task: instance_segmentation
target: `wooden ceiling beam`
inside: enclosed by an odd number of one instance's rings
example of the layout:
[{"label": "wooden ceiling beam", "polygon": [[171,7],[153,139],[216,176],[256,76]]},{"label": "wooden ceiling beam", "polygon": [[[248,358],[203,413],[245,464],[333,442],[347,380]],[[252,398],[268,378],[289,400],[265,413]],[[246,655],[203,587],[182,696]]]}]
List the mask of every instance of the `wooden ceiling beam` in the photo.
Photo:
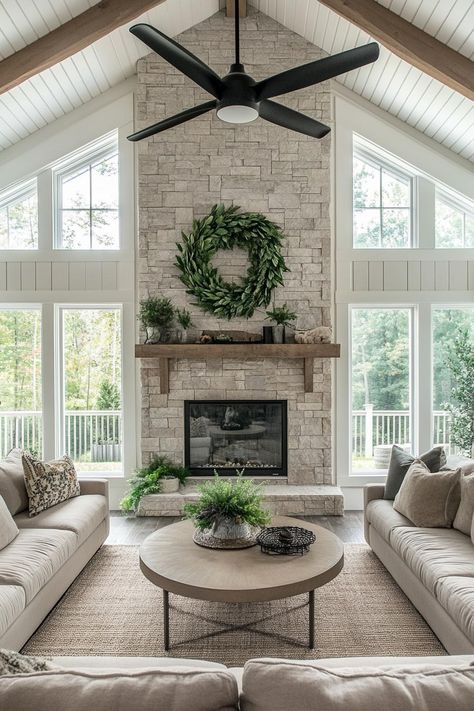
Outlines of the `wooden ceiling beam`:
[{"label": "wooden ceiling beam", "polygon": [[[226,0],[226,17],[235,17],[235,0]],[[239,0],[239,17],[247,17],[247,0]]]},{"label": "wooden ceiling beam", "polygon": [[322,4],[363,30],[389,50],[428,75],[474,101],[474,63],[467,58],[380,4],[374,0],[317,0]]},{"label": "wooden ceiling beam", "polygon": [[165,1],[166,0],[102,0],[97,4],[20,50],[9,56],[0,62],[0,94],[10,90],[26,80],[80,51],[124,24],[130,22],[143,13]]}]

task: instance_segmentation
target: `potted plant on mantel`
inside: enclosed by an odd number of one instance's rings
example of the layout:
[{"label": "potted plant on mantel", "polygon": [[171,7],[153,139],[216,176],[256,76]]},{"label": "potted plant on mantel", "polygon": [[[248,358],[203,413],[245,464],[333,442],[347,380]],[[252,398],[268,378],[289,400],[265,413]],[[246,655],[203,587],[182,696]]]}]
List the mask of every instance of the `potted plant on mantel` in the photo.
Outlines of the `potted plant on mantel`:
[{"label": "potted plant on mantel", "polygon": [[273,343],[285,343],[286,327],[291,325],[296,320],[297,314],[289,309],[286,303],[279,307],[275,307],[270,311],[266,311],[266,319],[272,321],[276,324],[273,328]]},{"label": "potted plant on mantel", "polygon": [[177,492],[181,483],[184,485],[190,472],[183,467],[173,464],[168,458],[161,456],[157,456],[151,461],[149,465],[140,469],[136,470],[135,475],[128,481],[129,491],[120,503],[121,509],[125,512],[136,511],[142,496],[153,494],[161,494]]},{"label": "potted plant on mantel", "polygon": [[140,301],[139,315],[138,317],[146,333],[146,338],[145,343],[150,344],[169,341],[171,329],[175,318],[175,310],[169,298],[152,296]]},{"label": "potted plant on mantel", "polygon": [[187,343],[187,333],[189,328],[193,325],[191,315],[187,309],[183,308],[182,310],[176,308],[176,318],[181,328],[177,330],[177,339],[178,343]]},{"label": "potted plant on mantel", "polygon": [[262,507],[263,494],[262,485],[255,485],[251,479],[244,479],[242,470],[234,481],[220,478],[216,471],[214,480],[205,482],[197,487],[201,497],[197,502],[184,504],[184,516],[192,520],[196,528],[193,540],[200,545],[213,548],[242,548],[254,545],[260,528],[268,524],[271,519],[271,514]]}]

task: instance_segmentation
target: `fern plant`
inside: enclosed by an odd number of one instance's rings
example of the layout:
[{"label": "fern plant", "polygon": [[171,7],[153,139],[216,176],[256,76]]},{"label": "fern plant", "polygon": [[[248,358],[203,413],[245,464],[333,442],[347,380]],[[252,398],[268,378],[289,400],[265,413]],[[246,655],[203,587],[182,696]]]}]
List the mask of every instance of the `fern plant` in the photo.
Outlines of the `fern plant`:
[{"label": "fern plant", "polygon": [[162,479],[173,477],[178,478],[181,484],[184,484],[189,475],[189,471],[183,467],[175,465],[166,457],[156,456],[147,467],[136,470],[135,474],[128,482],[129,490],[120,503],[121,509],[125,512],[136,511],[142,496],[160,493]]},{"label": "fern plant", "polygon": [[224,519],[232,519],[236,524],[247,523],[253,527],[259,527],[268,524],[271,519],[271,513],[262,508],[263,494],[262,485],[255,485],[252,480],[243,478],[243,469],[234,481],[220,478],[216,471],[214,481],[208,481],[198,486],[198,490],[201,495],[199,500],[195,503],[189,503],[184,505],[184,513],[186,518],[192,519],[196,527],[202,530],[210,528]]}]

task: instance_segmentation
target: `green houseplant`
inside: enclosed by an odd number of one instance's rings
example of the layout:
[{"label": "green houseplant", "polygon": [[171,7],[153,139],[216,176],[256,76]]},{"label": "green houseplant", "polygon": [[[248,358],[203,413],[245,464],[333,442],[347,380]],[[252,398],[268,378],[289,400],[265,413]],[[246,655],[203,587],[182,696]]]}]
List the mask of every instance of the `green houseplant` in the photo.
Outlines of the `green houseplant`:
[{"label": "green houseplant", "polygon": [[189,328],[193,325],[191,315],[189,311],[185,308],[181,310],[176,308],[176,319],[181,328],[182,329],[177,331],[177,338],[178,342],[186,343],[187,339],[187,332]]},{"label": "green houseplant", "polygon": [[138,318],[146,332],[146,343],[167,342],[170,337],[170,331],[174,321],[175,315],[175,310],[170,299],[165,297],[156,297],[152,296],[140,301],[139,314]]},{"label": "green houseplant", "polygon": [[167,457],[157,456],[151,461],[149,465],[140,469],[136,470],[135,474],[128,482],[129,490],[120,503],[121,509],[125,512],[136,511],[142,496],[160,493],[169,493],[167,482],[173,482],[174,486],[172,490],[178,490],[180,484],[185,484],[186,480],[189,475],[189,471],[183,467],[173,464]]},{"label": "green houseplant", "polygon": [[467,329],[462,329],[455,338],[449,350],[446,361],[451,377],[451,401],[445,404],[445,409],[451,414],[450,429],[450,443],[459,449],[464,455],[471,456],[474,443],[474,398],[473,394],[474,372],[474,341]]},{"label": "green houseplant", "polygon": [[272,321],[276,324],[273,328],[273,339],[274,343],[285,343],[285,334],[286,326],[290,326],[292,322],[294,322],[297,316],[297,314],[289,309],[285,303],[280,307],[275,307],[271,310],[266,312],[266,319]]},{"label": "green houseplant", "polygon": [[263,494],[262,485],[255,485],[251,479],[243,479],[243,469],[234,481],[227,479],[221,479],[216,471],[214,480],[205,482],[197,487],[201,497],[197,502],[185,504],[184,511],[185,517],[192,520],[197,529],[210,532],[214,538],[222,540],[245,539],[252,529],[262,527],[269,523],[271,519],[271,514],[262,507]]}]

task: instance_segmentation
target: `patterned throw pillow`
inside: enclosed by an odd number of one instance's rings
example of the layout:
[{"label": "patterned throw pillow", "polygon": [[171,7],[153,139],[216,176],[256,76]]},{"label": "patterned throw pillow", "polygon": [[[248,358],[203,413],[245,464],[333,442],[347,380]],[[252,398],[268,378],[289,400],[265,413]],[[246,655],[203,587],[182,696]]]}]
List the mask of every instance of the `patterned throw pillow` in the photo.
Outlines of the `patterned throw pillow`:
[{"label": "patterned throw pillow", "polygon": [[208,419],[202,416],[197,418],[191,418],[190,423],[190,435],[192,438],[201,437],[207,437],[209,434]]},{"label": "patterned throw pillow", "polygon": [[20,653],[5,649],[0,649],[0,675],[22,674],[40,671],[54,670],[60,668],[56,665],[51,663],[49,659],[39,657],[22,655]]},{"label": "patterned throw pillow", "polygon": [[29,516],[31,517],[61,502],[80,494],[80,487],[73,461],[66,455],[59,459],[48,462],[43,462],[35,458],[28,453],[23,452],[22,457],[26,487],[29,499]]}]

